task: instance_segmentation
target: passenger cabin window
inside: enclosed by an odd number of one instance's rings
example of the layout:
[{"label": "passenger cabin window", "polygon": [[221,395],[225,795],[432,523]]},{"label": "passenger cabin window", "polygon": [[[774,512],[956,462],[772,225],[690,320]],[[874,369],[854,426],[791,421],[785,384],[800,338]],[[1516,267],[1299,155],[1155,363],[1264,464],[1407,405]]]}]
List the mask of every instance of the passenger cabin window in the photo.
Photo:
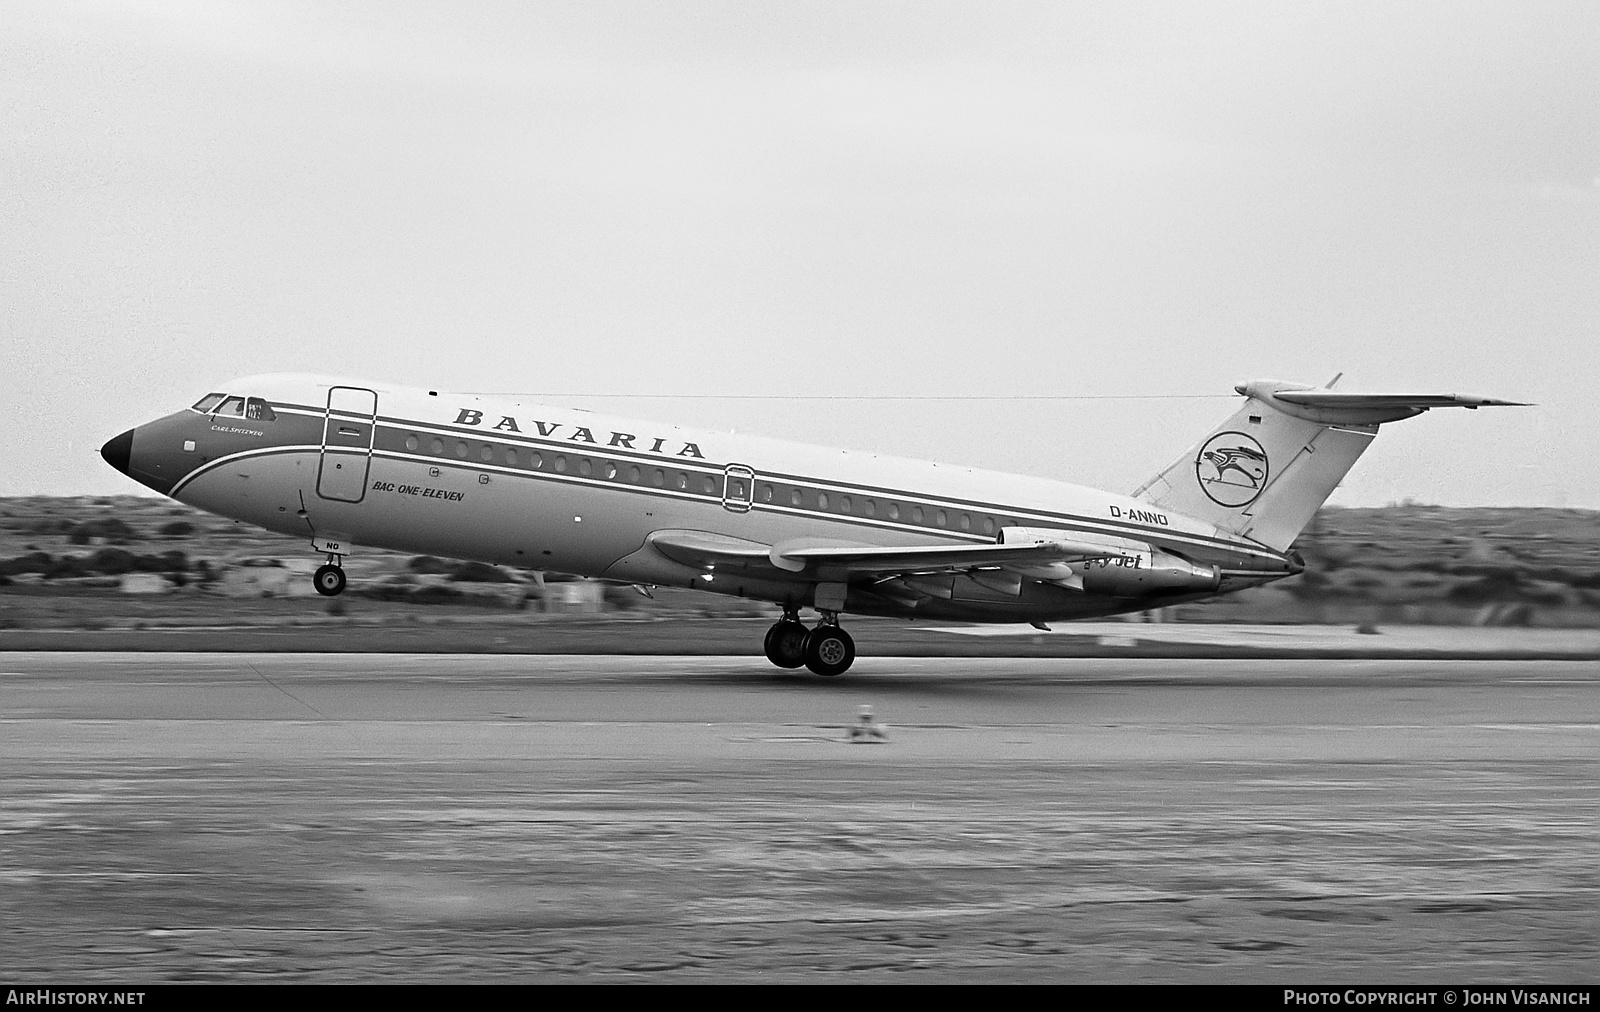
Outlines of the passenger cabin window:
[{"label": "passenger cabin window", "polygon": [[193,406],[193,410],[203,413],[209,413],[215,409],[227,396],[222,393],[209,393]]},{"label": "passenger cabin window", "polygon": [[245,415],[248,419],[263,421],[276,421],[275,413],[265,399],[254,397],[249,397],[246,404]]}]

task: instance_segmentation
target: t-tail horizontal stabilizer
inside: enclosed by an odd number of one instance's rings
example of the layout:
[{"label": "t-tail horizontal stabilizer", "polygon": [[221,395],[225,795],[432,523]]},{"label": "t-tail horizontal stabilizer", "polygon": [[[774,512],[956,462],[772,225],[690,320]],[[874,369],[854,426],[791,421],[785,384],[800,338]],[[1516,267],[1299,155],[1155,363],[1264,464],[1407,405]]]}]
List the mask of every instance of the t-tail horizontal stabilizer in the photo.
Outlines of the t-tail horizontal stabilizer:
[{"label": "t-tail horizontal stabilizer", "polygon": [[1243,407],[1166,469],[1143,484],[1133,495],[1169,510],[1199,519],[1277,550],[1286,550],[1355,463],[1383,423],[1406,419],[1437,407],[1524,406],[1517,402],[1454,394],[1378,394],[1340,391],[1261,379],[1235,387],[1246,399]]}]

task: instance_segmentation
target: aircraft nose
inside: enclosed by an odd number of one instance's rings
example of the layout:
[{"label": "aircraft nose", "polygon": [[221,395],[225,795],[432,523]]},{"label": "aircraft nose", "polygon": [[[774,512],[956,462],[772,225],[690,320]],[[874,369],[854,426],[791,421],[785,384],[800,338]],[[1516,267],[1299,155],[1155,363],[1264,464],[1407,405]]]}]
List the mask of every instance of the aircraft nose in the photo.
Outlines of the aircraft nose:
[{"label": "aircraft nose", "polygon": [[128,475],[130,455],[135,430],[130,429],[106,442],[101,449],[101,454],[107,463],[123,474]]}]

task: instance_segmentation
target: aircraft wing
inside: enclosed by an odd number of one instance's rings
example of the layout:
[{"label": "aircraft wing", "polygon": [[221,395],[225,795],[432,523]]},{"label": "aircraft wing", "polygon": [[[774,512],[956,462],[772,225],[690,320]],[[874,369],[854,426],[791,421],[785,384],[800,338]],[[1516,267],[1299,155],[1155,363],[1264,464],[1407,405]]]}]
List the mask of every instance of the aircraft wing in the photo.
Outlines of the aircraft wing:
[{"label": "aircraft wing", "polygon": [[680,563],[701,568],[735,568],[776,569],[827,580],[965,571],[980,568],[1020,568],[1116,554],[1112,551],[1062,545],[1058,543],[874,546],[807,540],[770,545],[700,532],[676,531],[656,533],[649,541],[659,552]]}]

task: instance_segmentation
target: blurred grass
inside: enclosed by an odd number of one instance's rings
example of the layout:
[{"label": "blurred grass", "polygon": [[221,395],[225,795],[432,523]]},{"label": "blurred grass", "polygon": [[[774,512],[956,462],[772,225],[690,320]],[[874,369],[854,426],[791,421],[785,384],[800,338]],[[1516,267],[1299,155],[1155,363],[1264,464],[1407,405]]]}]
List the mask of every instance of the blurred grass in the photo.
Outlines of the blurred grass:
[{"label": "blurred grass", "polygon": [[[774,606],[684,590],[656,589],[653,601],[626,587],[588,586],[582,594],[539,589],[528,572],[367,549],[352,562],[352,589],[335,601],[307,594],[310,568],[320,561],[303,542],[214,517],[167,499],[121,496],[0,498],[0,629],[156,629],[213,626],[312,627],[334,621],[357,626],[519,626],[582,622],[601,612],[616,618],[676,622],[773,618]],[[1600,512],[1568,509],[1443,508],[1409,504],[1375,509],[1323,509],[1297,543],[1308,570],[1297,578],[1202,604],[1163,609],[1160,619],[1185,622],[1488,625],[1600,627]],[[146,585],[170,593],[122,594],[127,574],[149,574]],[[248,610],[237,603],[246,594],[254,599]]]}]

